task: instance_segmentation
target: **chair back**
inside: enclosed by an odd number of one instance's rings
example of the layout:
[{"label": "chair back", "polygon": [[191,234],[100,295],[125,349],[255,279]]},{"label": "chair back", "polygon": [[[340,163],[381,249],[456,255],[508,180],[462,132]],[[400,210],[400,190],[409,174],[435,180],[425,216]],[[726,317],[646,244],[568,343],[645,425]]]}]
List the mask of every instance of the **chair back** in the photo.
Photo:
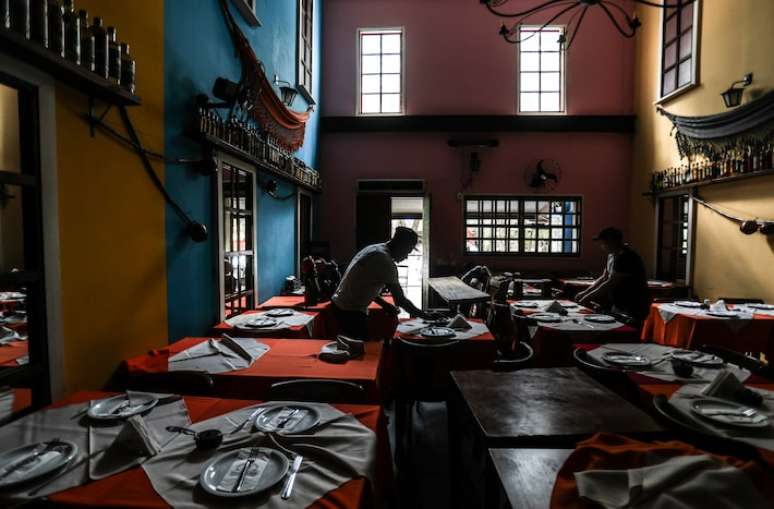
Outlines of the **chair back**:
[{"label": "chair back", "polygon": [[771,362],[767,364],[757,359],[746,354],[725,348],[720,346],[703,344],[699,348],[699,350],[719,357],[728,363],[734,364],[751,372],[769,379],[774,379],[774,370],[771,366]]},{"label": "chair back", "polygon": [[488,327],[494,336],[498,351],[504,356],[508,357],[515,352],[520,339],[515,326],[513,314],[509,304],[494,303],[490,303],[487,322]]},{"label": "chair back", "polygon": [[495,360],[492,367],[493,371],[504,372],[511,372],[530,367],[534,352],[530,345],[523,342],[519,342],[513,355],[513,357],[500,357]]},{"label": "chair back", "polygon": [[270,387],[267,399],[271,401],[297,401],[331,403],[341,403],[360,404],[366,401],[366,393],[362,386],[354,382],[331,379],[294,379],[273,383]]},{"label": "chair back", "polygon": [[453,367],[454,356],[460,345],[460,341],[455,340],[439,342],[434,342],[423,340],[410,340],[398,337],[394,342],[398,377],[396,381],[396,398],[404,400],[432,402],[433,401],[445,401],[450,387],[450,372]]}]

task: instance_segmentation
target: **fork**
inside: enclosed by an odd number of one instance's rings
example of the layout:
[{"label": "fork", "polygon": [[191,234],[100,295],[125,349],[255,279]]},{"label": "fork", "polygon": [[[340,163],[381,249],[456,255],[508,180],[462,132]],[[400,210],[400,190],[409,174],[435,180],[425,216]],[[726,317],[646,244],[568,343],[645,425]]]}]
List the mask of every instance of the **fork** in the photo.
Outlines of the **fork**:
[{"label": "fork", "polygon": [[239,425],[232,431],[231,430],[230,434],[234,434],[238,432],[242,429],[250,422],[254,422],[261,414],[267,410],[267,407],[261,406],[256,409]]},{"label": "fork", "polygon": [[232,488],[232,493],[238,493],[241,489],[249,469],[258,457],[259,451],[257,448],[251,448],[250,454],[244,464],[238,480],[233,489]]},{"label": "fork", "polygon": [[757,414],[756,410],[751,408],[747,408],[749,409],[742,410],[708,409],[701,412],[704,416],[714,416],[723,415],[730,416],[751,417]]}]

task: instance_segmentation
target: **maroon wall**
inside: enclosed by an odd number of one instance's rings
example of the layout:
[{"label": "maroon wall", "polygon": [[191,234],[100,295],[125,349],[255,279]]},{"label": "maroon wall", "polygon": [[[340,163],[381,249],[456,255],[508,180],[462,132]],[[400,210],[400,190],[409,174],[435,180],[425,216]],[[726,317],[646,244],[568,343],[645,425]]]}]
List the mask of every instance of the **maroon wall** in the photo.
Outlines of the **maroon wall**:
[{"label": "maroon wall", "polygon": [[[469,189],[462,190],[461,175],[466,165],[459,150],[448,147],[447,141],[454,133],[423,134],[415,133],[326,133],[321,137],[319,166],[323,174],[324,188],[321,203],[321,238],[331,240],[334,257],[346,262],[354,251],[354,195],[357,178],[423,178],[432,197],[431,254],[434,264],[475,262],[521,269],[577,269],[597,267],[600,256],[590,237],[605,224],[614,224],[626,229],[631,161],[631,136],[624,134],[566,133],[488,133],[483,137],[500,139],[500,146],[482,153],[482,168]],[[330,0],[324,6],[322,116],[354,116],[356,100],[356,28],[402,26],[405,31],[406,112],[410,115],[510,115],[516,112],[516,47],[504,42],[497,33],[500,22],[475,0]],[[583,196],[584,204],[582,255],[578,258],[502,258],[464,257],[459,193],[533,194],[523,181],[523,169],[543,157],[557,160],[565,176],[553,194]],[[591,11],[567,58],[567,111],[569,115],[631,115],[634,45],[620,36],[601,12]],[[520,7],[531,2],[513,1]]]}]

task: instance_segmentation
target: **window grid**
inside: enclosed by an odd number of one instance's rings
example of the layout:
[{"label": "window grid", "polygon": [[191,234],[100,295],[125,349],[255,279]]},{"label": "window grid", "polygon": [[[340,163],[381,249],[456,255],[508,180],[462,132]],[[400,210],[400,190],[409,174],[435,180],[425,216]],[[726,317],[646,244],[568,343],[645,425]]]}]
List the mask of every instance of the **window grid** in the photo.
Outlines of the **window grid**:
[{"label": "window grid", "polygon": [[563,55],[558,39],[564,32],[564,27],[550,26],[544,28],[524,26],[520,27],[519,40],[523,42],[519,46],[519,112],[524,113],[559,113],[564,111],[564,89]]},{"label": "window grid", "polygon": [[464,219],[465,229],[465,244],[464,249],[466,254],[550,256],[576,256],[580,254],[581,199],[577,197],[554,197],[542,199],[532,197],[504,196],[502,197],[470,197],[465,199]]},{"label": "window grid", "polygon": [[298,60],[298,84],[303,87],[310,94],[312,90],[313,64],[312,54],[313,48],[313,5],[314,0],[298,0],[299,18],[299,24],[298,29],[299,37]]},{"label": "window grid", "polygon": [[399,114],[403,112],[403,85],[402,81],[403,61],[403,32],[398,28],[388,30],[360,30],[360,36],[359,110],[361,114]]},{"label": "window grid", "polygon": [[253,181],[252,173],[224,163],[222,169],[223,236],[224,290],[224,307],[226,317],[234,316],[246,310],[254,308],[255,292],[254,267],[254,218]]},{"label": "window grid", "polygon": [[693,28],[695,0],[677,0],[680,6],[664,10],[662,29],[662,60],[661,93],[662,97],[693,83]]}]

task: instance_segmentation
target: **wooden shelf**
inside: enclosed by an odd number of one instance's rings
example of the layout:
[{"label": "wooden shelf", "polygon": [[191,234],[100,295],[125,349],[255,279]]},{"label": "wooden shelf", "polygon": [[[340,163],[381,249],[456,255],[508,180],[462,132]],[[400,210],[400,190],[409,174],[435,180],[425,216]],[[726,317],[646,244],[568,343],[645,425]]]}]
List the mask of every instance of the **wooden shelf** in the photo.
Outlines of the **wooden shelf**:
[{"label": "wooden shelf", "polygon": [[60,57],[51,51],[9,29],[0,28],[0,50],[10,56],[35,67],[48,74],[64,84],[91,97],[97,98],[111,104],[127,106],[135,106],[141,103],[140,98],[117,86],[96,74],[70,61]]},{"label": "wooden shelf", "polygon": [[744,180],[756,177],[774,175],[774,169],[767,169],[753,172],[737,174],[704,181],[696,182],[655,191],[650,191],[642,194],[645,196],[656,196],[683,191],[687,191],[701,187]]}]

